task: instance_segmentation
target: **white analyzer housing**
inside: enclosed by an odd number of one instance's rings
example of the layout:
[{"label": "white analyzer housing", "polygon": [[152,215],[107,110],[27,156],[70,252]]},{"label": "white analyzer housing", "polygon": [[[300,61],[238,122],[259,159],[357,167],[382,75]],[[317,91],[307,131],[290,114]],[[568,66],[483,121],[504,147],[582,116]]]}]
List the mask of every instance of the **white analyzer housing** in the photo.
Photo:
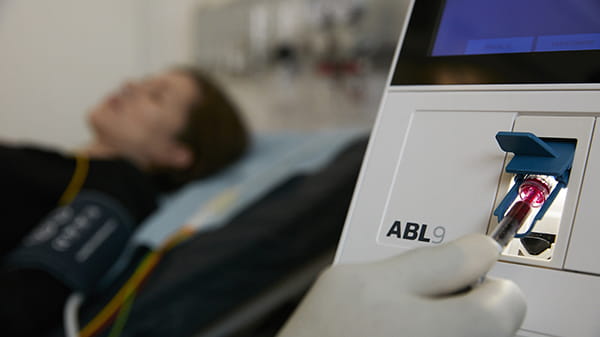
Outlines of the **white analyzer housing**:
[{"label": "white analyzer housing", "polygon": [[[504,170],[513,156],[501,150],[495,138],[499,131],[530,132],[541,138],[576,143],[568,185],[560,193],[542,219],[536,223],[529,241],[544,242],[547,246],[530,247],[527,240],[514,238],[489,276],[511,279],[525,292],[528,307],[527,316],[518,336],[600,336],[600,257],[600,221],[596,212],[600,208],[600,51],[600,3],[592,0],[572,2],[572,11],[565,11],[558,3],[543,1],[417,1],[413,3],[401,38],[356,189],[336,258],[336,264],[376,260],[414,248],[442,243],[470,233],[491,233],[498,221],[493,212],[509,190],[514,176]],[[552,15],[553,11],[567,17],[558,30]]]}]

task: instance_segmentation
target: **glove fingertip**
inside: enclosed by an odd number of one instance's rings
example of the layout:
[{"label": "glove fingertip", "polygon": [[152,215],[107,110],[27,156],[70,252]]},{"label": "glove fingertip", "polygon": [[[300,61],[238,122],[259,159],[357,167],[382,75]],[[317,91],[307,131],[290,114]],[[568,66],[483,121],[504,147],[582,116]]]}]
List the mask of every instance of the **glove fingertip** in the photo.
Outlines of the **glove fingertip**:
[{"label": "glove fingertip", "polygon": [[481,286],[474,289],[472,295],[475,302],[485,304],[486,310],[498,329],[504,331],[513,333],[517,331],[523,323],[525,316],[527,307],[525,297],[520,288],[513,281],[502,279],[487,279]]},{"label": "glove fingertip", "polygon": [[425,295],[440,295],[454,293],[476,282],[480,278],[485,275],[494,264],[499,254],[499,246],[493,239],[481,234],[471,234],[437,247],[416,249],[405,256],[411,261],[408,268],[404,270],[404,276],[415,292]]}]

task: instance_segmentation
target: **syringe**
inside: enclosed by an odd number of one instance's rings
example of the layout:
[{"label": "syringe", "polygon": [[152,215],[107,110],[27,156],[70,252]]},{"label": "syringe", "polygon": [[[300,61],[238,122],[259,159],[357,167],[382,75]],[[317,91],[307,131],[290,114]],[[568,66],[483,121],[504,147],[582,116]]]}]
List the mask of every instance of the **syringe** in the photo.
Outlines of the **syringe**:
[{"label": "syringe", "polygon": [[[532,175],[527,175],[520,186],[518,196],[519,200],[512,205],[509,210],[499,223],[490,236],[499,244],[500,251],[504,250],[514,237],[517,232],[526,222],[532,209],[541,207],[550,193],[552,184],[544,176]],[[476,283],[454,293],[459,294],[473,289],[476,285],[480,284],[486,279],[483,275]]]},{"label": "syringe", "polygon": [[519,200],[513,205],[502,219],[490,236],[504,249],[514,237],[517,232],[523,225],[527,219],[532,209],[541,207],[550,193],[551,187],[551,183],[546,180],[543,176],[533,175],[528,175],[519,188]]}]

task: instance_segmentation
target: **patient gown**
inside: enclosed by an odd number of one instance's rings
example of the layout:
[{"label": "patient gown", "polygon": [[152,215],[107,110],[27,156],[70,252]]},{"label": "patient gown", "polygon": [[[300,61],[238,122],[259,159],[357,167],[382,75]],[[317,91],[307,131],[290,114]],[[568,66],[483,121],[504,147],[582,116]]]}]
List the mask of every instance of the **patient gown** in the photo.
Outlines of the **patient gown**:
[{"label": "patient gown", "polygon": [[[76,169],[76,159],[72,156],[41,148],[5,146],[0,145],[0,253],[3,261],[0,270],[0,328],[5,336],[38,336],[57,325],[61,324],[62,307],[71,290],[59,281],[46,273],[38,270],[9,268],[5,264],[5,258],[46,215],[58,206],[58,202],[70,183]],[[137,225],[157,207],[157,192],[151,180],[129,162],[121,159],[108,159],[106,160],[90,160],[88,168],[80,189],[102,193],[114,199],[127,210]]]}]

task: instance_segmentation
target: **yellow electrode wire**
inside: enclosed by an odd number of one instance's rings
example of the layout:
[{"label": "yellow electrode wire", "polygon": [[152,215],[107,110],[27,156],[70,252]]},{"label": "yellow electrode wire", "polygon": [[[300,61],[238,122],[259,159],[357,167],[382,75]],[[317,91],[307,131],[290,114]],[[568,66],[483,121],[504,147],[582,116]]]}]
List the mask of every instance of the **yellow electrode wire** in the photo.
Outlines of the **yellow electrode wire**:
[{"label": "yellow electrode wire", "polygon": [[58,205],[62,206],[68,204],[74,200],[77,195],[80,191],[87,177],[89,170],[89,159],[82,155],[75,155],[76,165],[75,170],[73,174],[70,182],[65,190],[59,200]]},{"label": "yellow electrode wire", "polygon": [[158,263],[161,254],[157,252],[151,252],[146,255],[138,268],[130,278],[126,281],[126,286],[122,287],[119,291],[97,316],[84,327],[80,332],[80,337],[89,337],[94,335],[115,314],[122,305],[125,300],[130,297],[144,279],[147,273],[146,271],[151,269]]},{"label": "yellow electrode wire", "polygon": [[92,336],[100,330],[104,324],[110,320],[112,316],[116,314],[122,306],[124,302],[136,292],[142,282],[149,273],[158,263],[163,254],[174,247],[179,243],[192,235],[193,231],[185,227],[172,236],[160,250],[147,253],[143,260],[131,277],[126,281],[124,285],[119,291],[97,316],[84,327],[80,332],[80,337],[88,337]]},{"label": "yellow electrode wire", "polygon": [[[112,299],[80,332],[80,337],[89,337],[93,336],[100,331],[103,327],[114,315],[118,313],[126,301],[132,297],[146,277],[160,261],[162,255],[180,243],[193,235],[200,224],[191,224],[193,225],[183,227],[177,232],[173,234],[159,250],[147,253],[138,267],[132,275]],[[226,209],[238,196],[238,192],[237,188],[231,188],[224,191],[208,203],[205,208],[211,212],[220,212]]]},{"label": "yellow electrode wire", "polygon": [[135,289],[132,294],[127,298],[120,311],[118,317],[117,317],[113,326],[109,333],[108,337],[119,337],[124,328],[127,321],[129,315],[133,306],[134,299],[136,294]]},{"label": "yellow electrode wire", "polygon": [[[140,282],[126,282],[122,289],[128,288],[121,304],[117,303],[117,307],[114,309],[119,312],[115,312],[117,315],[113,326],[109,333],[108,337],[119,337],[125,325],[132,307],[133,307],[133,303],[141,282],[150,274],[164,253],[174,247],[179,243],[189,237],[184,229],[174,235],[167,245],[159,252],[151,252],[146,256],[160,254],[156,263],[150,266],[139,266],[135,271],[139,270],[141,274],[143,274]],[[108,321],[112,315],[112,314],[106,317],[106,321]],[[100,331],[98,330],[91,335],[93,335]],[[103,325],[102,323],[99,327],[100,329]]]}]

